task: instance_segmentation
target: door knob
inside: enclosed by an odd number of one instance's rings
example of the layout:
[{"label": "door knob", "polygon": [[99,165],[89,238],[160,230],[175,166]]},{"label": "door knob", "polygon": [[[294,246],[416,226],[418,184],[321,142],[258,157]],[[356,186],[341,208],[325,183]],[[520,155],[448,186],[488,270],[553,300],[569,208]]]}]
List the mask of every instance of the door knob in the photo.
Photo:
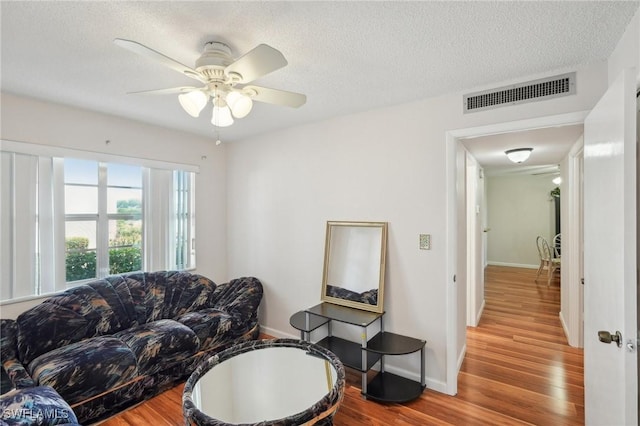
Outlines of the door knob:
[{"label": "door knob", "polygon": [[622,347],[622,334],[618,331],[617,330],[615,334],[611,334],[610,332],[606,331],[598,331],[598,337],[600,341],[601,342],[605,343],[610,344],[612,341],[616,343],[618,347]]}]

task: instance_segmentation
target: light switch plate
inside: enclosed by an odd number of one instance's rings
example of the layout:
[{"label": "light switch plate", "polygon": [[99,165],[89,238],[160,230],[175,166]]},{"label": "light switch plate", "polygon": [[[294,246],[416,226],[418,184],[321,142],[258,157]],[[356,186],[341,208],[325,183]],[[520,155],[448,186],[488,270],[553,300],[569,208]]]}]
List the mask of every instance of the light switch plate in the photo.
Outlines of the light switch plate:
[{"label": "light switch plate", "polygon": [[429,234],[420,234],[419,237],[419,248],[422,250],[430,250],[431,248],[431,235]]}]

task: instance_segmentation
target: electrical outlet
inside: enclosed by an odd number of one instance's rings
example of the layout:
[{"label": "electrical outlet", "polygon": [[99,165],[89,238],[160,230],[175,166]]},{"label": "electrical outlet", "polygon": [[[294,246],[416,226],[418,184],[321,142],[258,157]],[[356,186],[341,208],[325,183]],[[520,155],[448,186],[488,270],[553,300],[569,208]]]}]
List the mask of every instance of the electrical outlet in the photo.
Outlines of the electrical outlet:
[{"label": "electrical outlet", "polygon": [[419,237],[419,248],[422,250],[430,250],[431,248],[431,235],[429,234],[420,234]]}]

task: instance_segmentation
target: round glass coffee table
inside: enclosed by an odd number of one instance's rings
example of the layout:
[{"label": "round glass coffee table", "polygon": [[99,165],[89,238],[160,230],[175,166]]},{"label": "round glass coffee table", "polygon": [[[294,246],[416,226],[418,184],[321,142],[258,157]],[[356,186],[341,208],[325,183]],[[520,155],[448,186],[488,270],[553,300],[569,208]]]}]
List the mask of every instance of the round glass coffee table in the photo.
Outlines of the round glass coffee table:
[{"label": "round glass coffee table", "polygon": [[185,384],[183,396],[183,413],[187,424],[200,425],[260,424],[265,425],[329,425],[343,398],[345,382],[345,373],[343,365],[333,353],[312,343],[290,339],[252,341],[240,344],[218,353],[199,365]]}]

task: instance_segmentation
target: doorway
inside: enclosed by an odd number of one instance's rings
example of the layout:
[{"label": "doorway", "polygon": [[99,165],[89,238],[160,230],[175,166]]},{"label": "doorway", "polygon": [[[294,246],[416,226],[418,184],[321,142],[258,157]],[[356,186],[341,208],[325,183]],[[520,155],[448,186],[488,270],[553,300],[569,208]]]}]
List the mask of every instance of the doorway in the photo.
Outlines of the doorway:
[{"label": "doorway", "polygon": [[[579,220],[581,209],[580,191],[576,183],[581,181],[575,171],[581,154],[583,125],[573,125],[534,129],[462,139],[457,149],[463,150],[466,158],[465,171],[466,205],[459,205],[457,210],[466,216],[466,239],[467,249],[465,254],[467,261],[466,275],[467,293],[467,325],[476,326],[482,313],[484,291],[482,278],[487,265],[538,270],[540,263],[540,255],[535,242],[540,235],[549,242],[554,256],[561,258],[561,248],[555,249],[556,235],[560,234],[560,201],[562,197],[564,227],[566,231],[564,244],[566,252],[563,261],[561,286],[563,301],[560,317],[570,345],[580,347],[577,322],[566,314],[574,310],[573,299],[579,301],[579,295],[571,296],[567,282],[578,282],[580,276],[576,272],[578,245],[574,240],[580,232]],[[524,146],[533,150],[531,156],[526,162],[515,164],[508,160],[504,154],[506,150]],[[482,240],[486,240],[487,244],[477,244]],[[545,282],[542,275],[537,282]]]},{"label": "doorway", "polygon": [[[459,254],[466,252],[467,238],[466,226],[461,230],[455,225],[467,222],[460,217],[465,217],[465,210],[459,207],[460,194],[456,190],[460,177],[460,157],[458,149],[461,140],[465,139],[474,138],[560,126],[581,125],[588,112],[579,112],[486,126],[452,131],[447,132],[447,188],[447,208],[449,220],[447,224],[447,237],[450,250],[448,254],[447,269],[448,275],[455,284],[457,277],[465,278],[460,284],[448,286],[447,291],[448,306],[447,315],[447,334],[459,337],[447,339],[447,393],[453,395],[457,394],[457,374],[465,353],[465,339],[459,338],[466,335],[466,321],[462,321],[459,312],[467,312],[467,294],[465,286],[466,280],[466,258],[459,258]],[[577,312],[570,312],[573,317]]]}]

